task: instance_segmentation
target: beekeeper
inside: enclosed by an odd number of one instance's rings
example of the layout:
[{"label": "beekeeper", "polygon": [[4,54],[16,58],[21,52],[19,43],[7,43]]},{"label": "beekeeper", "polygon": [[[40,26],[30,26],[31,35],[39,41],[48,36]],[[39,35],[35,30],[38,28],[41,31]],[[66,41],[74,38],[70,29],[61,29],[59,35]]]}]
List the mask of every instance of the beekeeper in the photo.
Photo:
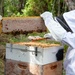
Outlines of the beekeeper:
[{"label": "beekeeper", "polygon": [[52,13],[47,11],[43,13],[40,15],[43,19],[45,23],[46,27],[47,27],[51,34],[50,37],[51,37],[52,34],[52,37],[57,41],[59,41],[63,43],[68,45],[69,46],[65,57],[64,61],[63,65],[64,63],[64,68],[66,72],[66,75],[75,75],[75,10],[70,10],[72,11],[66,12],[61,16],[57,17],[53,17]]}]

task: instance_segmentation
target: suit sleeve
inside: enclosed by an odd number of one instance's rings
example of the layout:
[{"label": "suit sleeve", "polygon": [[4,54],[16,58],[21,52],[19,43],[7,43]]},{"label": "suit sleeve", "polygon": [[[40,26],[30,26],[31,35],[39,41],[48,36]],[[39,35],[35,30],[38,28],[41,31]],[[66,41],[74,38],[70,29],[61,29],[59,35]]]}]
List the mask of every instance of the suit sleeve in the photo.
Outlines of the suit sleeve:
[{"label": "suit sleeve", "polygon": [[56,41],[61,41],[63,37],[66,32],[66,31],[58,22],[54,20],[49,18],[48,16],[44,21],[47,28],[51,33],[53,37]]},{"label": "suit sleeve", "polygon": [[75,49],[75,33],[67,32],[69,33],[65,33],[62,39],[62,42],[66,43],[67,45],[73,47],[71,48]]}]

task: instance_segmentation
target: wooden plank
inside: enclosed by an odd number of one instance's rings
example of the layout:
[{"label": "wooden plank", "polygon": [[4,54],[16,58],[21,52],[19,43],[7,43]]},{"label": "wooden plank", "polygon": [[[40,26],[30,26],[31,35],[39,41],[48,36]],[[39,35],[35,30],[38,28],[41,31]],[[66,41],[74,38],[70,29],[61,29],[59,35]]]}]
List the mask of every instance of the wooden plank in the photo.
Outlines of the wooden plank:
[{"label": "wooden plank", "polygon": [[4,17],[2,21],[2,30],[4,33],[15,32],[41,32],[46,31],[46,28],[44,24],[43,19],[40,17]]},{"label": "wooden plank", "polygon": [[42,66],[40,65],[30,63],[17,61],[8,59],[6,61],[5,74],[6,75],[62,75],[62,61],[60,61],[52,63],[45,65]]},{"label": "wooden plank", "polygon": [[58,62],[51,63],[43,66],[43,75],[62,75],[62,61],[58,61]]},{"label": "wooden plank", "polygon": [[39,65],[32,64],[26,63],[28,62],[23,62],[12,60],[6,60],[5,74],[6,75],[40,75],[40,69]]}]

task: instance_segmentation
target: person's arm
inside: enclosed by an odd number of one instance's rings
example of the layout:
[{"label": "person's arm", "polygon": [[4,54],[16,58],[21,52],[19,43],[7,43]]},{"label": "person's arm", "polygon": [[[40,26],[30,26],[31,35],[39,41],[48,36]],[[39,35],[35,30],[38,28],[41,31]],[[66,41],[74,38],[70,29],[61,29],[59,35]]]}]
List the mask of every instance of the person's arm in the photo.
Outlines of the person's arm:
[{"label": "person's arm", "polygon": [[44,12],[44,13],[40,15],[43,19],[47,28],[50,32],[53,37],[56,41],[61,41],[63,37],[66,32],[66,31],[58,22],[53,19],[52,13],[48,12]]},{"label": "person's arm", "polygon": [[62,42],[68,44],[66,45],[73,47],[71,48],[75,49],[75,33],[74,33],[69,32],[65,33],[62,39]]}]

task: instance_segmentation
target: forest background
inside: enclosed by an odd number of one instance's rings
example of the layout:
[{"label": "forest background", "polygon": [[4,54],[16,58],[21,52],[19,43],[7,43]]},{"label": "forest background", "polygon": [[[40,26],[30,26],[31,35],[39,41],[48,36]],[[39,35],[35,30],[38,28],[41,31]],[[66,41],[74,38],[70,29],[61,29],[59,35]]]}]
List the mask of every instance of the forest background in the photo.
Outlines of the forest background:
[{"label": "forest background", "polygon": [[75,0],[0,0],[0,15],[1,15],[5,17],[10,16],[38,16],[45,11],[49,11],[53,13],[53,15],[57,16],[60,15],[65,12],[69,10],[71,10],[75,8]]}]

